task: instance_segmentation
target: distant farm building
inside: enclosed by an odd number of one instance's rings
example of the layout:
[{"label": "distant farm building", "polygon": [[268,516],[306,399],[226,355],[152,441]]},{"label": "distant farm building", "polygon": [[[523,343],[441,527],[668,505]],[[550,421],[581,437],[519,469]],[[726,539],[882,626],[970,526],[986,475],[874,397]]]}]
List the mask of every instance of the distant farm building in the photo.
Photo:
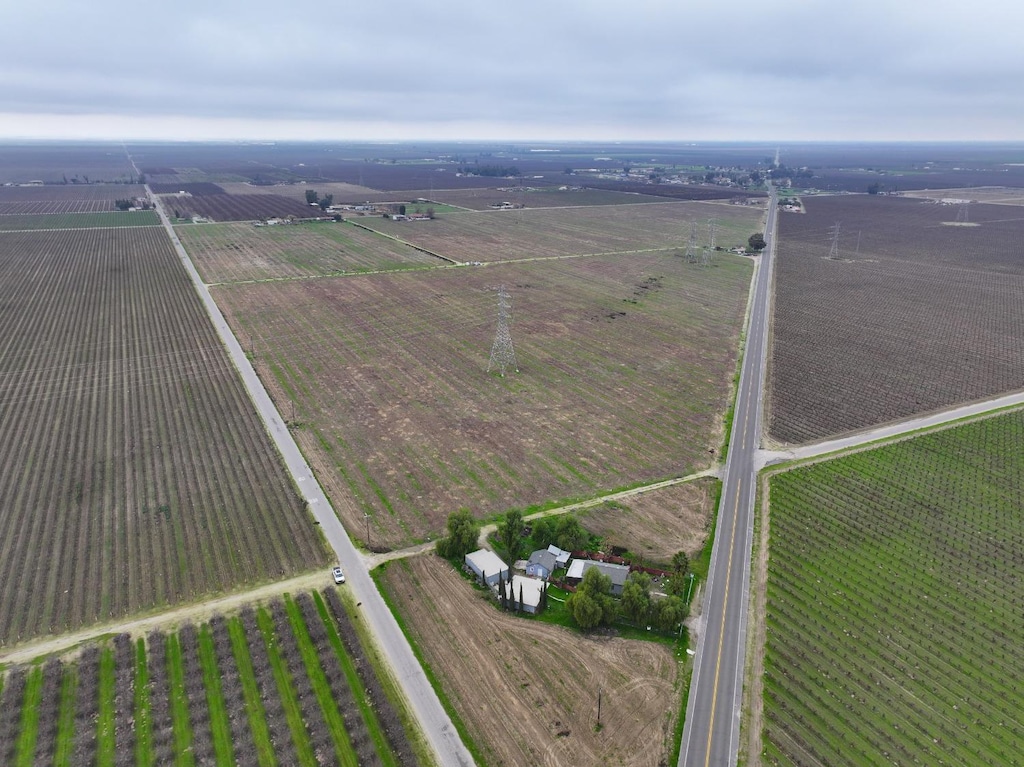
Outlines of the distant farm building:
[{"label": "distant farm building", "polygon": [[595,561],[591,560],[573,559],[570,564],[566,576],[566,582],[572,585],[577,585],[581,582],[586,571],[593,567],[598,568],[600,572],[610,578],[612,586],[611,593],[615,596],[621,596],[622,590],[630,571],[629,566]]},{"label": "distant farm building", "polygon": [[520,605],[519,609],[530,614],[534,614],[538,611],[544,582],[538,579],[514,575],[510,581],[504,581],[506,599],[511,603],[513,599]]},{"label": "distant farm building", "polygon": [[465,556],[465,564],[475,575],[479,580],[489,586],[496,586],[500,577],[507,580],[509,576],[509,568],[493,551],[481,549],[470,553]]}]

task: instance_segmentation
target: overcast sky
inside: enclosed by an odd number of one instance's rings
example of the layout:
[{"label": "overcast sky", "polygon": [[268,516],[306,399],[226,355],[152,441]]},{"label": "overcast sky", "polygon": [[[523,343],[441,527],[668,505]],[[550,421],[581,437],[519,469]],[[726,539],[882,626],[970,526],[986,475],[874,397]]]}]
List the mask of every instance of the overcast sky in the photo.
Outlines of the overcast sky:
[{"label": "overcast sky", "polygon": [[692,0],[393,0],[381,3],[244,0],[153,1],[4,0],[0,18],[0,138],[314,139],[319,140],[409,139],[784,140],[1024,140],[1024,3],[1014,0],[723,0],[697,3]]}]

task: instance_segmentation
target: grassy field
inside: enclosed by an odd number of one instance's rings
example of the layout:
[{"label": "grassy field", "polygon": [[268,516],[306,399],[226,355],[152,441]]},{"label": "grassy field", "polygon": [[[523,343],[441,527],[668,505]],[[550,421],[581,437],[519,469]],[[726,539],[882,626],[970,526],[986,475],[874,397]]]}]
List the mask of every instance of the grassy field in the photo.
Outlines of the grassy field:
[{"label": "grassy field", "polygon": [[0,354],[0,523],[5,532],[0,551],[0,645],[73,628],[284,575],[328,561],[322,539],[291,482],[164,231],[157,227],[0,233],[0,319],[5,329]]},{"label": "grassy field", "polygon": [[707,221],[714,218],[718,227],[716,244],[725,248],[747,244],[749,236],[760,229],[763,209],[726,203],[668,202],[658,204],[602,205],[573,208],[462,212],[438,216],[436,220],[423,223],[395,222],[381,218],[367,218],[360,222],[381,232],[458,261],[492,261],[585,254],[624,253],[653,249],[686,249],[692,220],[699,222],[699,245],[707,241]]},{"label": "grassy field", "polygon": [[[722,255],[707,269],[667,252],[330,279],[222,286],[214,294],[247,347],[255,345],[257,367],[353,536],[365,537],[364,513],[370,514],[373,546],[396,546],[439,533],[448,514],[465,505],[481,516],[519,507],[577,497],[687,473],[710,464],[709,448],[718,448],[752,264],[747,259]],[[497,320],[497,285],[507,285],[513,305],[511,331],[520,371],[503,377],[486,372]]]},{"label": "grassy field", "polygon": [[[444,560],[430,555],[390,563],[378,577],[435,679],[470,734],[477,755],[488,767],[571,764],[580,767],[615,764],[627,767],[652,767],[663,764],[670,748],[679,705],[680,664],[671,647],[660,643],[582,634],[554,625],[517,617],[500,611],[484,592],[476,589]],[[604,698],[599,728],[597,718],[598,691]]]},{"label": "grassy field", "polygon": [[77,657],[6,669],[0,701],[0,757],[5,765],[59,764],[110,767],[125,765],[317,765],[411,767],[420,763],[393,701],[368,664],[355,630],[336,593],[302,594],[259,607],[246,607],[234,617],[217,616],[199,627],[189,623],[170,634],[155,632],[136,641],[122,633],[107,643],[85,646]]},{"label": "grassy field", "polygon": [[773,476],[770,481],[770,533],[764,706],[765,722],[762,761],[769,764],[1022,764],[1024,686],[1018,676],[1024,662],[1024,523],[1019,501],[1024,491],[1024,463],[1018,446],[1024,436],[1024,413],[1015,412]]},{"label": "grassy field", "polygon": [[326,221],[297,224],[256,227],[249,223],[228,223],[178,228],[177,233],[203,277],[209,283],[270,279],[434,266],[442,264],[441,260],[389,238],[373,234],[350,224]]},{"label": "grassy field", "polygon": [[29,214],[18,214],[0,215],[0,231],[103,228],[108,227],[131,227],[156,226],[160,223],[156,213],[152,211],[113,211],[94,213],[57,213],[33,215]]}]

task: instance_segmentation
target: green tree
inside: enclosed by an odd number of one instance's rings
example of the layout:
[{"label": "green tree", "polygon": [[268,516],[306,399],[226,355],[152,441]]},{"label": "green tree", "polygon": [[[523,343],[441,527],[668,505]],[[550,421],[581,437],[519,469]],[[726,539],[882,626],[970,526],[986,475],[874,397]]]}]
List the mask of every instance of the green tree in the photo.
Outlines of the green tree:
[{"label": "green tree", "polygon": [[321,208],[325,209],[333,204],[333,194],[325,194],[319,201]]},{"label": "green tree", "polygon": [[657,600],[652,603],[652,622],[659,630],[668,632],[678,629],[679,625],[688,615],[688,609],[683,600],[677,597],[672,596]]},{"label": "green tree", "polygon": [[680,573],[685,574],[689,572],[689,558],[685,551],[680,550],[674,554],[671,561],[674,573]]},{"label": "green tree", "polygon": [[519,558],[523,548],[523,535],[524,525],[522,513],[518,510],[513,509],[506,513],[504,519],[498,527],[498,539],[507,556],[509,563],[513,563]]},{"label": "green tree", "polygon": [[577,591],[569,596],[567,600],[567,606],[575,621],[580,628],[587,630],[594,628],[601,623],[603,613],[601,605],[592,595],[586,592]]},{"label": "green tree", "polygon": [[576,551],[585,549],[590,537],[577,518],[568,514],[560,517],[556,525],[555,543],[560,548],[567,551]]},{"label": "green tree", "polygon": [[634,625],[640,626],[645,625],[649,616],[651,605],[650,591],[651,579],[647,573],[635,572],[629,575],[623,587],[620,602],[620,606],[623,613]]},{"label": "green tree", "polygon": [[762,233],[755,233],[748,238],[748,245],[751,250],[758,252],[762,251],[767,245],[767,244]]},{"label": "green tree", "polygon": [[665,591],[673,596],[682,597],[686,594],[689,587],[690,581],[689,574],[682,572],[674,572],[667,580],[665,584]]},{"label": "green tree", "polygon": [[531,521],[531,545],[534,550],[547,548],[551,544],[555,543],[557,536],[555,517],[541,517]]},{"label": "green tree", "polygon": [[462,559],[467,554],[477,549],[480,527],[479,521],[475,519],[467,508],[462,508],[449,515],[447,522],[448,536],[439,540],[436,546],[436,550],[440,556],[449,559]]},{"label": "green tree", "polygon": [[591,567],[585,572],[582,580],[574,593],[570,595],[566,602],[567,608],[581,628],[589,629],[601,624],[612,624],[618,615],[618,604],[611,594],[611,579],[605,575],[596,567]]},{"label": "green tree", "polygon": [[317,191],[312,189],[306,189],[305,192],[305,197],[307,204],[313,204],[318,202],[319,198]]}]

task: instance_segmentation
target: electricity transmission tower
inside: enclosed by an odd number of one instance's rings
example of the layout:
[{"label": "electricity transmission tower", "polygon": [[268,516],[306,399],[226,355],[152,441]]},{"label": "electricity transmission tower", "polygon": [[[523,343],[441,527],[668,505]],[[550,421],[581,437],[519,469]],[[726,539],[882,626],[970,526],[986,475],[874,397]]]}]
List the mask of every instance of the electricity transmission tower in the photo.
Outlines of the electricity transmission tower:
[{"label": "electricity transmission tower", "polygon": [[697,248],[698,226],[696,221],[691,222],[690,234],[686,254],[686,259],[688,263],[695,263],[697,260]]},{"label": "electricity transmission tower", "polygon": [[717,231],[717,225],[716,221],[712,219],[708,219],[707,223],[708,233],[708,243],[703,249],[702,254],[701,265],[705,267],[709,265],[714,254],[715,246],[715,242]]},{"label": "electricity transmission tower", "polygon": [[511,319],[511,300],[504,285],[499,287],[498,298],[498,325],[490,356],[487,373],[497,368],[503,378],[507,369],[511,368],[519,372],[510,333],[509,326]]},{"label": "electricity transmission tower", "polygon": [[831,234],[832,240],[828,258],[836,260],[839,259],[838,247],[838,243],[840,227],[840,222],[837,221],[831,229]]},{"label": "electricity transmission tower", "polygon": [[965,224],[969,222],[968,208],[966,203],[962,203],[959,208],[956,220],[957,223],[961,223]]}]

